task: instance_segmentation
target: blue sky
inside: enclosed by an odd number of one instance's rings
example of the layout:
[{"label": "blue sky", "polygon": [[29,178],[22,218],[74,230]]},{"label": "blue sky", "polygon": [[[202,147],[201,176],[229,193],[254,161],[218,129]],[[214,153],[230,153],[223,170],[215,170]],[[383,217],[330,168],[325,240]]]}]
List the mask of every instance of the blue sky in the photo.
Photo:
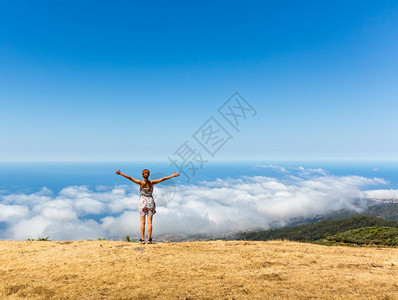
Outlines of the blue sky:
[{"label": "blue sky", "polygon": [[239,133],[223,124],[233,137],[217,153],[213,160],[370,160],[397,160],[398,146],[398,84],[398,1],[127,1],[0,1],[0,161],[105,161],[166,160],[186,140],[200,151],[191,136],[211,116],[217,117],[217,110],[236,90],[256,109],[257,114],[241,123]]}]

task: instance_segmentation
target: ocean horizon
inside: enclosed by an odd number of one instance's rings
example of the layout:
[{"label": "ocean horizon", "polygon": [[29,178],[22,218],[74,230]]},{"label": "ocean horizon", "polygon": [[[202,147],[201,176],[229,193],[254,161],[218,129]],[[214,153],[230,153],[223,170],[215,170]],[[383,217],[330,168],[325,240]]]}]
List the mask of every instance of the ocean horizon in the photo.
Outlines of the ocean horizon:
[{"label": "ocean horizon", "polygon": [[[119,169],[126,174],[141,180],[141,171],[147,167],[151,172],[151,179],[172,174],[174,172],[179,172],[178,168],[172,166],[167,161],[147,162],[140,161],[134,162],[95,161],[91,162],[71,162],[55,161],[53,162],[0,162],[0,194],[19,192],[36,192],[45,187],[56,192],[67,186],[80,185],[92,186],[101,185],[134,184],[127,180],[115,175],[115,171]],[[361,162],[336,160],[336,161],[234,161],[211,162],[205,163],[201,169],[195,171],[195,175],[191,171],[187,171],[189,179],[181,173],[180,177],[172,180],[177,184],[193,184],[203,181],[209,181],[228,178],[238,178],[244,176],[268,176],[280,178],[282,174],[281,169],[292,170],[302,167],[308,169],[321,169],[331,175],[342,176],[351,175],[362,176],[371,178],[376,177],[382,178],[388,181],[383,188],[398,188],[398,162],[378,161],[367,161]]]}]

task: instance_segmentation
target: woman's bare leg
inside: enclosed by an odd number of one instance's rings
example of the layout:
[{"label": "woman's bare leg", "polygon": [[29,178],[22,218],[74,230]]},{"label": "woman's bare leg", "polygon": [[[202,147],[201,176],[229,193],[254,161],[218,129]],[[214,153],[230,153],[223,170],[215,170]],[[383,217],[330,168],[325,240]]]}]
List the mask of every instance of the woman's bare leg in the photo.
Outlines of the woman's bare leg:
[{"label": "woman's bare leg", "polygon": [[152,236],[152,221],[153,215],[148,215],[147,221],[148,223],[148,240],[150,240]]},{"label": "woman's bare leg", "polygon": [[141,239],[144,240],[145,240],[145,214],[144,216],[140,216],[141,224]]}]

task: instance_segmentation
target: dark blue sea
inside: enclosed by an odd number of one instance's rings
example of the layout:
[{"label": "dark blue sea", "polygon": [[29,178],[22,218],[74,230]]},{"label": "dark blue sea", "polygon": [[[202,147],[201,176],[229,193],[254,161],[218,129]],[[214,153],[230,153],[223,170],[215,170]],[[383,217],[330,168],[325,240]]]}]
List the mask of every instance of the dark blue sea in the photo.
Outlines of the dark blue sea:
[{"label": "dark blue sea", "polygon": [[[132,183],[125,179],[114,174],[119,168],[123,173],[142,180],[141,172],[145,167],[151,171],[151,179],[166,176],[179,171],[167,162],[48,162],[28,162],[26,163],[0,163],[0,194],[17,193],[34,193],[45,187],[56,193],[67,186],[84,185],[90,188],[100,185],[111,186]],[[246,176],[266,176],[278,179],[286,175],[285,169],[288,173],[294,174],[301,168],[316,170],[321,169],[329,175],[341,176],[354,175],[370,178],[384,178],[389,183],[383,184],[382,189],[398,189],[398,162],[287,162],[263,161],[261,162],[211,162],[204,164],[202,168],[197,170],[186,170],[185,175],[181,173],[180,177],[173,179],[176,185],[181,184],[195,184],[201,181],[213,181],[218,179],[235,178]]]}]

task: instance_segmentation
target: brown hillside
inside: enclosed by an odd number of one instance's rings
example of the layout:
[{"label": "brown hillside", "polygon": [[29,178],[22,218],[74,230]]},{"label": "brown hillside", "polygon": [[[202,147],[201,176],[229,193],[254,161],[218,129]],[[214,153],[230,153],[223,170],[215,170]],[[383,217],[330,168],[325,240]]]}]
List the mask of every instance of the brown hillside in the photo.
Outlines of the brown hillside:
[{"label": "brown hillside", "polygon": [[285,241],[251,242],[241,241],[188,242],[178,243],[161,243],[143,246],[136,243],[100,241],[50,242],[24,242],[0,241],[0,299],[189,299],[365,299],[398,299],[398,248],[370,248],[332,247]]}]

